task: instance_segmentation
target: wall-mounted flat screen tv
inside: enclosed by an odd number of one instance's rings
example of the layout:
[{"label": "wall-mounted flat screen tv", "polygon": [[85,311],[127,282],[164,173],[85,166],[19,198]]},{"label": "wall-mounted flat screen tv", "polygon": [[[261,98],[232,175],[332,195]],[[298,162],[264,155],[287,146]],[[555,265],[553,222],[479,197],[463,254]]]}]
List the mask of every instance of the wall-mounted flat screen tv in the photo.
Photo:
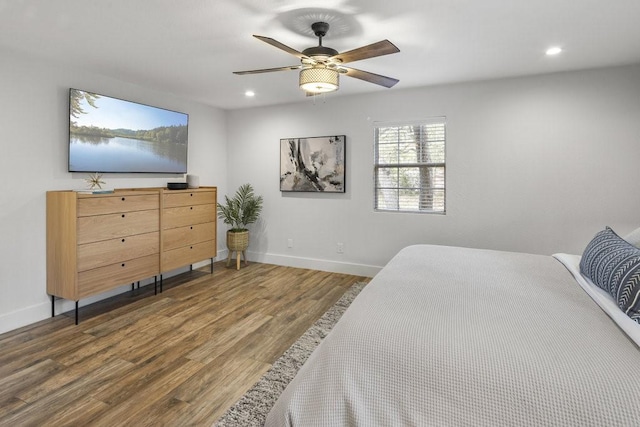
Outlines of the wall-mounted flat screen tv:
[{"label": "wall-mounted flat screen tv", "polygon": [[128,101],[72,88],[70,94],[69,158],[68,167],[69,172],[134,173],[164,173],[181,174],[187,172],[188,114]]}]

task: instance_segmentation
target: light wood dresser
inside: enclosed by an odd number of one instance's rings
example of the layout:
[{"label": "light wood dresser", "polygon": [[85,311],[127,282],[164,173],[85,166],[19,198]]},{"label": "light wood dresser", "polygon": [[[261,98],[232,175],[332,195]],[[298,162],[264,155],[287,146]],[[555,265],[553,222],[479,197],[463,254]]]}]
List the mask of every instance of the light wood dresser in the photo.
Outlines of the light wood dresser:
[{"label": "light wood dresser", "polygon": [[[76,301],[76,325],[78,321],[78,301],[123,285],[153,277],[157,288],[157,276],[174,269],[209,259],[213,270],[213,260],[216,255],[216,187],[203,187],[198,189],[178,190],[154,189],[121,189],[108,194],[83,194],[72,191],[47,191],[47,293],[52,297],[52,316],[55,316],[55,297]],[[162,279],[159,286],[162,292]]]}]

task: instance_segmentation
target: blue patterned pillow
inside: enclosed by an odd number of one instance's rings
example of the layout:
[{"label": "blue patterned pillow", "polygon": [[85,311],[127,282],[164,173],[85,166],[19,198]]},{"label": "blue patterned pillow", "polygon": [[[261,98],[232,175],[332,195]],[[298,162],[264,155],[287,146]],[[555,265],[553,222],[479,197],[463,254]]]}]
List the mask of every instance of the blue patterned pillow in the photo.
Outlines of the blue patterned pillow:
[{"label": "blue patterned pillow", "polygon": [[613,297],[620,309],[636,322],[640,323],[640,249],[632,245],[620,237],[610,228],[606,226],[606,229],[598,233],[586,247],[580,263],[580,271],[596,285],[606,291]]}]

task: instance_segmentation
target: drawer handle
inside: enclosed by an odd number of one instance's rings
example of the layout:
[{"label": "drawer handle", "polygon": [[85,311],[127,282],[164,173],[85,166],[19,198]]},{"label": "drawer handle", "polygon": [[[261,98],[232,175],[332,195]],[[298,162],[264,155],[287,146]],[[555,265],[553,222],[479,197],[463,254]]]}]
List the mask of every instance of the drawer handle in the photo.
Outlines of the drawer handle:
[{"label": "drawer handle", "polygon": [[193,193],[191,193],[190,195],[192,198],[193,194]]},{"label": "drawer handle", "polygon": [[121,266],[124,267],[125,267],[125,263],[122,263]]},{"label": "drawer handle", "polygon": [[125,197],[121,197],[123,198],[120,200],[125,201]]},{"label": "drawer handle", "polygon": [[190,248],[191,249],[193,249],[192,245]]},{"label": "drawer handle", "polygon": [[191,226],[190,229],[193,229],[193,226]]},{"label": "drawer handle", "polygon": [[122,240],[123,244],[125,241],[124,237]]},{"label": "drawer handle", "polygon": [[193,208],[194,207],[190,207],[191,211]]},{"label": "drawer handle", "polygon": [[125,218],[125,214],[122,214],[122,218]]}]

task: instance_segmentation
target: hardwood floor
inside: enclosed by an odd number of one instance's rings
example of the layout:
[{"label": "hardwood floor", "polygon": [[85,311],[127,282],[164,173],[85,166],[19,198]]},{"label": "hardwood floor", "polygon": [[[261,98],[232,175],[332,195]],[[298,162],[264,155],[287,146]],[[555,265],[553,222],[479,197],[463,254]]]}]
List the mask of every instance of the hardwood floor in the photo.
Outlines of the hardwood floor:
[{"label": "hardwood floor", "polygon": [[208,267],[164,280],[163,294],[153,295],[153,284],[80,309],[80,324],[75,326],[72,312],[0,336],[0,426],[6,426],[94,426],[159,426],[210,425],[249,388],[253,385],[281,354],[355,282],[370,280],[363,277],[255,263],[236,271],[219,262],[211,275]]}]

